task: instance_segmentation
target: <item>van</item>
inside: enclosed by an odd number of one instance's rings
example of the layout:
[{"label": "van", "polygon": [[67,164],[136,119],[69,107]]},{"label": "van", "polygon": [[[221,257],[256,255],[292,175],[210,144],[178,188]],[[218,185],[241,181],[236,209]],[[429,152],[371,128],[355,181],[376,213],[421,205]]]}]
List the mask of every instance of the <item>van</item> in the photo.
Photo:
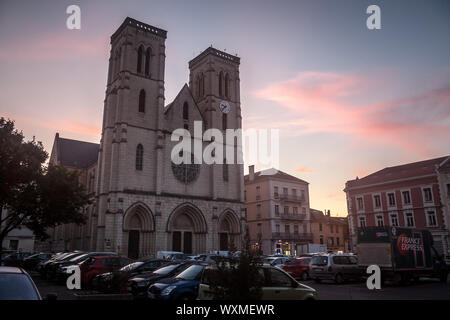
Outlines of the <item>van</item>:
[{"label": "van", "polygon": [[364,270],[358,264],[358,260],[356,256],[352,254],[320,254],[312,257],[310,267],[310,276],[317,284],[323,280],[331,280],[339,284],[340,284],[348,280],[362,280]]}]

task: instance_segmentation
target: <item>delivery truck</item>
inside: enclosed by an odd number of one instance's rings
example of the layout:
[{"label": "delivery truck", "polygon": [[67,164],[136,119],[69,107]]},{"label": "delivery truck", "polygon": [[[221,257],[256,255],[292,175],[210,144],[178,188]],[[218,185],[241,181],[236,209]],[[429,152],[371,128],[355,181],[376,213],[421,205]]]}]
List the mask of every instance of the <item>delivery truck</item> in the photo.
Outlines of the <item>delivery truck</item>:
[{"label": "delivery truck", "polygon": [[387,279],[394,281],[396,283],[405,283],[411,280],[418,281],[420,277],[427,277],[438,278],[443,282],[447,282],[447,275],[448,271],[443,256],[438,253],[433,246],[433,239],[429,230],[422,230],[409,228],[391,227],[368,227],[358,229],[357,240],[357,246],[358,264],[362,267],[366,268],[370,265],[379,265],[381,272],[381,278],[382,282]]}]

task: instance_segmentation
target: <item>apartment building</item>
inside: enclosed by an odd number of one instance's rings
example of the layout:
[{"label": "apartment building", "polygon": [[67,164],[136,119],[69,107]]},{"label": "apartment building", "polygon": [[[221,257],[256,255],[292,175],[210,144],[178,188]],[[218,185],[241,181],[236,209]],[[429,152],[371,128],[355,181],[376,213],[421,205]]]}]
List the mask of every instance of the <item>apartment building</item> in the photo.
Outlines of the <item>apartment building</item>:
[{"label": "apartment building", "polygon": [[337,217],[331,216],[329,210],[325,213],[321,211],[313,209],[310,209],[311,225],[311,231],[313,235],[313,244],[327,245],[327,252],[349,252],[351,249],[349,243],[348,220],[344,217]]},{"label": "apartment building", "polygon": [[244,178],[245,190],[246,217],[251,240],[253,245],[262,249],[263,254],[272,254],[276,253],[287,254],[296,254],[298,245],[313,242],[310,226],[309,195],[308,182],[278,170],[272,169],[260,172],[254,172],[254,166],[250,166],[248,175]]}]

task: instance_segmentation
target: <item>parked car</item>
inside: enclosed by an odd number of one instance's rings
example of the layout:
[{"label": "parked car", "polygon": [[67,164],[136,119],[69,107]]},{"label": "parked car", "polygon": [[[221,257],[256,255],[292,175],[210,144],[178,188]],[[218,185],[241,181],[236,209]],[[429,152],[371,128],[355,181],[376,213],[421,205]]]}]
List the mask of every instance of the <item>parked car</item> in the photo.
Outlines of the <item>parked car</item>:
[{"label": "parked car", "polygon": [[323,280],[332,280],[337,283],[340,284],[348,280],[361,280],[364,274],[365,269],[361,268],[358,264],[357,256],[350,254],[321,254],[312,257],[310,267],[310,276],[314,281],[319,282]]},{"label": "parked car", "polygon": [[32,255],[31,255],[23,259],[22,266],[24,269],[31,270],[35,269],[37,265],[41,262],[46,261],[52,258],[55,255],[52,253],[37,253]]},{"label": "parked car", "polygon": [[198,294],[198,290],[202,272],[203,270],[209,264],[203,263],[196,263],[191,265],[183,271],[175,276],[176,277],[162,279],[149,286],[147,294],[148,299],[179,301],[177,300],[195,300]]},{"label": "parked car", "polygon": [[[36,286],[30,276],[23,269],[16,267],[0,267],[0,300],[42,300],[41,296]],[[56,295],[48,295],[46,299],[52,299],[56,298]]]},{"label": "parked car", "polygon": [[293,277],[296,279],[301,279],[304,281],[308,279],[309,277],[309,265],[311,261],[311,257],[301,257],[299,258],[287,259],[282,267],[282,269],[288,273]]},{"label": "parked car", "polygon": [[22,265],[23,259],[31,255],[31,253],[27,252],[14,252],[10,254],[5,256],[2,260],[2,261],[1,265],[6,266],[10,266],[21,267]]},{"label": "parked car", "polygon": [[127,281],[131,278],[144,273],[152,272],[169,263],[169,260],[157,259],[150,259],[150,260],[134,262],[127,265],[118,270],[111,272],[104,273],[96,276],[92,282],[93,288],[98,290],[102,292],[121,292],[126,290]]},{"label": "parked car", "polygon": [[72,265],[77,265],[91,257],[100,256],[117,256],[117,253],[113,252],[87,252],[89,253],[84,253],[80,255],[75,256],[70,259],[57,262],[52,264],[51,269],[52,267],[50,277],[54,276],[58,281],[66,281],[68,274],[68,267]]},{"label": "parked car", "polygon": [[105,255],[95,256],[95,255],[89,257],[78,264],[81,274],[81,286],[87,288],[92,286],[92,281],[94,277],[100,274],[117,270],[128,264],[132,262],[132,260],[128,258],[115,255]]},{"label": "parked car", "polygon": [[174,254],[184,254],[183,252],[171,251],[158,251],[156,257],[158,259],[167,259],[168,256]]},{"label": "parked car", "polygon": [[74,251],[72,252],[64,253],[59,256],[49,260],[43,263],[39,270],[41,277],[45,279],[53,277],[56,273],[56,269],[53,265],[63,261],[68,261],[71,259],[81,255],[85,253],[81,251]]},{"label": "parked car", "polygon": [[156,270],[152,272],[142,274],[136,277],[131,278],[128,282],[127,287],[127,291],[133,294],[134,299],[147,299],[147,291],[150,285],[161,279],[166,278],[172,277],[181,272],[191,265],[193,263],[187,262],[181,262],[179,263],[173,262]]},{"label": "parked car", "polygon": [[281,268],[284,264],[289,258],[285,256],[281,257],[275,257],[271,256],[273,257],[267,257],[263,259],[263,264],[274,266],[276,267]]},{"label": "parked car", "polygon": [[[300,283],[283,270],[273,266],[267,265],[263,265],[258,267],[258,273],[261,278],[262,288],[262,300],[316,300],[318,297],[316,290],[310,287]],[[216,299],[215,294],[210,287],[210,280],[214,278],[217,271],[217,269],[213,267],[206,267],[203,271],[199,287],[198,300],[212,300]]]}]

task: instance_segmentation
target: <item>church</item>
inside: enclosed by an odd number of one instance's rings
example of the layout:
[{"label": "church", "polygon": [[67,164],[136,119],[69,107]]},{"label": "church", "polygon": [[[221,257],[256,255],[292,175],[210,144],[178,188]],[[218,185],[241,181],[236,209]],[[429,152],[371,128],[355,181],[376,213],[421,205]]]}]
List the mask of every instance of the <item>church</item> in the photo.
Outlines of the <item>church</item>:
[{"label": "church", "polygon": [[[189,254],[196,254],[241,247],[245,227],[245,216],[243,170],[242,164],[229,163],[219,164],[174,164],[171,159],[171,150],[177,142],[171,140],[171,133],[178,128],[189,130],[194,140],[194,121],[201,121],[204,130],[214,128],[221,130],[242,128],[239,70],[240,58],[210,47],[189,62],[189,84],[185,84],[171,103],[165,105],[165,84],[164,80],[166,31],[128,17],[111,37],[111,47],[100,144],[91,143],[63,138],[56,134],[50,160],[51,164],[64,166],[81,172],[80,178],[93,202],[83,210],[87,220],[85,225],[62,225],[50,230],[49,250],[114,251],[134,259],[155,256],[157,251],[179,251]],[[236,153],[242,151],[235,146]],[[220,108],[224,103],[228,108]]]}]

